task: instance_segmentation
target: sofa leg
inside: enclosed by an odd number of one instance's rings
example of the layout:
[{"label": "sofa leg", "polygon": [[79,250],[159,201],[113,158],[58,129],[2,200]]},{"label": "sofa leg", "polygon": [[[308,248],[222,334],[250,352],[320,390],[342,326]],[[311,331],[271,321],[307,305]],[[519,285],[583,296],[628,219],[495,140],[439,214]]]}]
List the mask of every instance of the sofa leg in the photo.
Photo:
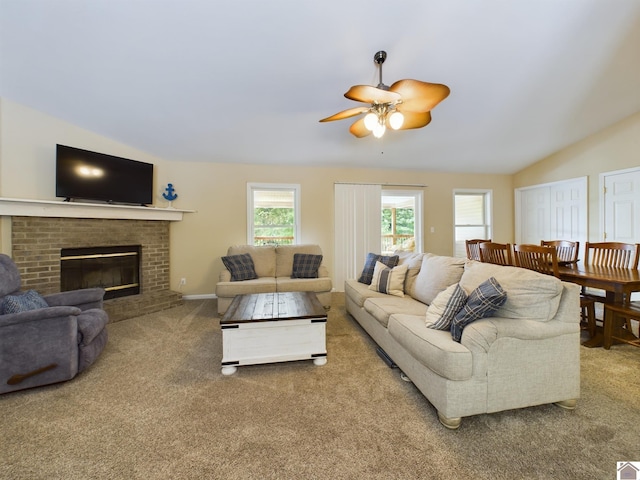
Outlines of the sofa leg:
[{"label": "sofa leg", "polygon": [[438,417],[442,425],[447,428],[453,430],[458,429],[461,423],[462,418],[460,417],[450,418],[446,417],[439,412],[438,413]]},{"label": "sofa leg", "polygon": [[412,383],[411,379],[404,373],[404,372],[400,371],[400,377],[403,381]]},{"label": "sofa leg", "polygon": [[571,399],[567,400],[556,402],[553,404],[561,408],[568,410],[574,410],[576,407],[577,403],[577,399]]}]

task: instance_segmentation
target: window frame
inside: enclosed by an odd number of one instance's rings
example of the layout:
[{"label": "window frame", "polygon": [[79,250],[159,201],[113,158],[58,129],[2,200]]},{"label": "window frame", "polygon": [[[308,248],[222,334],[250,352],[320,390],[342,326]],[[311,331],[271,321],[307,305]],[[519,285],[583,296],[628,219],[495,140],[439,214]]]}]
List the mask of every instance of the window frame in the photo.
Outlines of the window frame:
[{"label": "window frame", "polygon": [[301,216],[300,211],[300,193],[301,189],[300,184],[263,183],[262,183],[248,182],[247,185],[247,245],[255,245],[254,240],[255,228],[254,219],[255,215],[254,196],[254,191],[263,191],[267,190],[293,192],[294,198],[294,227],[293,225],[294,238],[292,244],[299,244],[300,240],[300,220]]},{"label": "window frame", "polygon": [[[399,196],[410,197],[414,197],[414,235],[415,243],[414,252],[421,253],[423,252],[424,239],[423,220],[423,208],[424,194],[423,190],[413,189],[383,189],[381,190],[380,207],[380,216],[382,216],[383,204],[383,200],[385,196],[392,197]],[[382,228],[380,232],[381,244],[382,246]]]},{"label": "window frame", "polygon": [[[485,229],[485,235],[474,237],[477,238],[483,238],[490,239],[493,235],[493,214],[492,210],[493,206],[493,189],[454,189],[452,198],[453,204],[453,256],[466,257],[466,252],[463,247],[462,252],[457,252],[457,245],[456,241],[457,237],[457,229],[460,227],[480,227]],[[483,208],[484,223],[480,224],[456,224],[456,197],[460,195],[481,195],[484,197]]]}]

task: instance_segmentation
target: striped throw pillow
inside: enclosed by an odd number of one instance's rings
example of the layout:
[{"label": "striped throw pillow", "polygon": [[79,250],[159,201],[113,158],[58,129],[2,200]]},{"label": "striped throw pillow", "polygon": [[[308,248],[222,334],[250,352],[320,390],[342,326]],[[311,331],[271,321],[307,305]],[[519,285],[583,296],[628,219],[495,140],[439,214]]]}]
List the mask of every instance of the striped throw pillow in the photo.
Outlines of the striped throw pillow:
[{"label": "striped throw pillow", "polygon": [[[465,292],[459,284],[456,284],[451,287],[453,290],[442,312],[442,315],[434,322],[426,325],[428,328],[440,330],[450,330],[452,321],[461,309],[463,308],[467,301],[467,296]],[[427,318],[429,318],[429,310],[431,310],[431,305],[427,311]],[[433,303],[435,303],[438,298],[437,296]],[[440,293],[445,293],[446,291]]]},{"label": "striped throw pillow", "polygon": [[381,262],[376,262],[371,282],[369,289],[382,293],[395,296],[404,297],[404,289],[403,291],[405,277],[409,266],[406,264],[390,268]]}]

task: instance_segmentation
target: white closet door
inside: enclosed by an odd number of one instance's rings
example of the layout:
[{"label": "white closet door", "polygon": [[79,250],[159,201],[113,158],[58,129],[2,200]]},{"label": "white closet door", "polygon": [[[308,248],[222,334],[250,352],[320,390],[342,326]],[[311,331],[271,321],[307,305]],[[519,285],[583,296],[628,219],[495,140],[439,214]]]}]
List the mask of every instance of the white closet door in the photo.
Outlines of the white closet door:
[{"label": "white closet door", "polygon": [[604,218],[602,223],[604,227],[602,238],[608,241],[615,241],[629,243],[640,243],[640,200],[640,169],[603,174]]},{"label": "white closet door", "polygon": [[550,208],[551,220],[550,235],[555,237],[551,239],[567,239],[581,242],[583,246],[588,237],[587,230],[588,219],[587,216],[587,207],[588,203],[587,194],[587,176],[583,178],[557,183],[550,186]]},{"label": "white closet door", "polygon": [[[601,224],[604,228],[601,237],[606,241],[615,241],[627,243],[640,243],[640,198],[640,169],[634,169],[607,173],[601,175],[602,192],[602,198],[601,202],[603,206],[602,212],[603,218]],[[640,291],[632,294],[632,301],[640,300]]]},{"label": "white closet door", "polygon": [[520,236],[516,238],[516,243],[533,244],[539,244],[541,239],[548,239],[550,234],[550,192],[549,187],[538,187],[524,190],[521,195],[522,204],[519,212],[521,216],[521,232]]},{"label": "white closet door", "polygon": [[588,218],[587,213],[588,199],[587,176],[575,179],[528,187],[516,190],[516,243],[522,243],[539,244],[541,240],[554,240],[559,239],[579,241],[583,246],[587,239]]}]

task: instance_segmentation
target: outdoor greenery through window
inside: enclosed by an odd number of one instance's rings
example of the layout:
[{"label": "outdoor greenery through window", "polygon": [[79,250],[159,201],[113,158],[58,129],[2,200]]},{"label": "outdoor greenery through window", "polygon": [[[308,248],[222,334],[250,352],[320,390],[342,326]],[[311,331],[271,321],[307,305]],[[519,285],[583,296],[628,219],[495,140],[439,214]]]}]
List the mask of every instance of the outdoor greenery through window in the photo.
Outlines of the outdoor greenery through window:
[{"label": "outdoor greenery through window", "polygon": [[387,254],[399,251],[421,251],[421,230],[418,225],[420,217],[420,208],[422,201],[422,192],[401,192],[382,191],[382,216],[381,220],[382,238],[382,253]]},{"label": "outdoor greenery through window", "polygon": [[248,220],[249,243],[256,246],[267,245],[288,245],[297,243],[299,223],[298,219],[299,213],[298,203],[299,199],[299,185],[280,185],[248,184],[248,204],[249,208]]},{"label": "outdoor greenery through window", "polygon": [[490,207],[491,195],[490,191],[456,191],[454,194],[454,208],[455,238],[454,255],[460,257],[466,257],[465,241],[473,239],[491,239],[491,233]]}]

